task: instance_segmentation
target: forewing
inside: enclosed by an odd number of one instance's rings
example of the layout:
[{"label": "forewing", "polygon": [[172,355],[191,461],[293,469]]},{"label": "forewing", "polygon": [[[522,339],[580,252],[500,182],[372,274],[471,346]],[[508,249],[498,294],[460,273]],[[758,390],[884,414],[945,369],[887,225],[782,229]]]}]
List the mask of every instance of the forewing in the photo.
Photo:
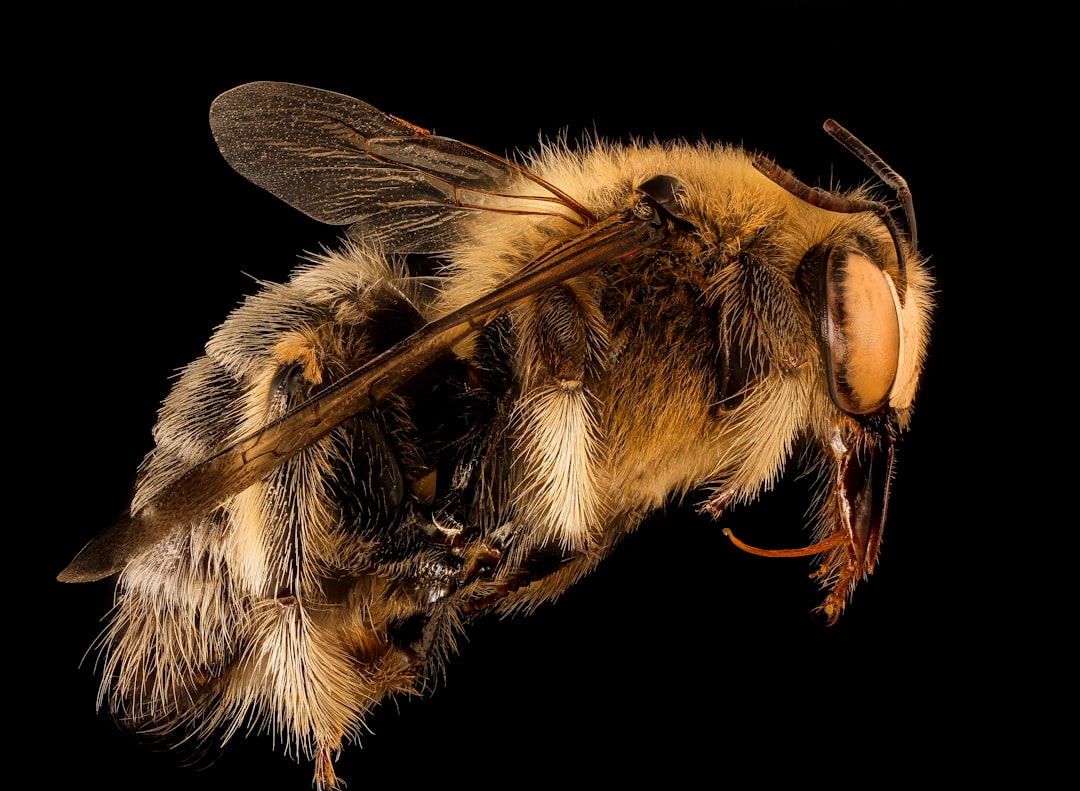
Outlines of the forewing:
[{"label": "forewing", "polygon": [[[330,224],[355,226],[350,232],[382,243],[388,251],[403,253],[439,253],[450,249],[458,237],[460,219],[477,210],[562,216],[578,226],[590,223],[593,217],[576,201],[521,167],[485,151],[448,138],[436,136],[345,95],[292,84],[259,81],[241,86],[220,95],[211,106],[210,125],[223,156],[240,174],[316,220]],[[530,183],[541,187],[530,195],[510,194],[511,185]]]}]

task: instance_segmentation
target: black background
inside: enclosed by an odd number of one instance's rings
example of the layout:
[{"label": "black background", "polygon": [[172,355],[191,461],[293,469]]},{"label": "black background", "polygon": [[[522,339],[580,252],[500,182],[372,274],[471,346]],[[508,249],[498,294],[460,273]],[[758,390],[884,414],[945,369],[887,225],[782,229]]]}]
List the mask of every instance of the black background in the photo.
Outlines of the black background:
[{"label": "black background", "polygon": [[[204,769],[183,768],[177,755],[142,748],[94,709],[93,657],[78,665],[110,604],[110,584],[64,586],[52,580],[81,545],[120,513],[174,370],[196,357],[213,329],[259,279],[283,280],[301,252],[334,242],[338,232],[309,220],[231,172],[216,150],[205,117],[217,94],[252,79],[298,82],[357,96],[394,115],[498,153],[531,148],[541,132],[723,139],[766,152],[810,183],[853,185],[868,175],[820,129],[824,117],[836,117],[904,175],[913,189],[921,241],[940,284],[934,339],[912,432],[902,445],[880,569],[834,628],[810,612],[820,600],[806,561],[757,559],[731,548],[717,526],[682,508],[647,523],[598,572],[531,617],[477,624],[435,695],[377,711],[362,747],[348,747],[337,769],[355,790],[386,782],[448,786],[633,780],[653,776],[681,786],[751,774],[761,782],[793,776],[847,784],[862,772],[957,777],[1001,763],[1016,717],[1007,710],[1025,695],[1000,657],[1028,634],[1005,614],[1015,594],[999,565],[982,557],[997,527],[970,508],[997,493],[968,491],[962,471],[972,460],[963,278],[971,276],[973,228],[960,208],[973,202],[968,144],[987,115],[988,60],[956,51],[963,30],[944,30],[931,14],[863,17],[857,6],[767,10],[663,20],[665,9],[619,9],[586,23],[546,9],[521,29],[463,14],[447,21],[402,4],[397,14],[282,18],[265,30],[200,19],[134,25],[135,34],[112,32],[111,20],[87,19],[86,35],[41,53],[62,60],[61,77],[32,83],[21,150],[36,173],[30,217],[46,226],[14,230],[33,236],[15,301],[34,306],[29,330],[44,362],[12,361],[25,406],[16,422],[37,436],[14,478],[35,505],[19,522],[33,543],[24,648],[8,643],[29,680],[12,679],[17,699],[27,684],[32,765],[48,787],[308,788],[311,768],[280,756],[264,735],[236,741]],[[796,543],[806,499],[798,483],[784,483],[776,493],[724,520],[752,543]]]}]

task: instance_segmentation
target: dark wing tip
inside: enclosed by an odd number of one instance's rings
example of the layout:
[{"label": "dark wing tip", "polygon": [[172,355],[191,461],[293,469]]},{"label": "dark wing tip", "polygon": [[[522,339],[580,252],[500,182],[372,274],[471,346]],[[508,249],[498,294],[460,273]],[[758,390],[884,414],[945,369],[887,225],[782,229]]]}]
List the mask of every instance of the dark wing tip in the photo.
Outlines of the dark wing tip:
[{"label": "dark wing tip", "polygon": [[133,519],[129,514],[125,514],[122,518],[91,540],[57,576],[58,581],[68,583],[76,583],[97,581],[121,571],[133,555],[144,546],[147,533],[142,520]]}]

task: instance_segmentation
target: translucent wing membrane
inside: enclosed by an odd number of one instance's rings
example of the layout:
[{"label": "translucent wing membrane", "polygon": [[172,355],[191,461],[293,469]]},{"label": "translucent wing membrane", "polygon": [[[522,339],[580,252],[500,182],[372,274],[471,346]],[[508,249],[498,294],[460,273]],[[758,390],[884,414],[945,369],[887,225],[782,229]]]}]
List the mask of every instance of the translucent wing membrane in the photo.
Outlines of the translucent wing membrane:
[{"label": "translucent wing membrane", "polygon": [[[518,165],[464,143],[434,135],[347,96],[291,84],[260,82],[238,87],[220,96],[211,106],[210,123],[216,140],[227,162],[242,175],[316,220],[337,225],[356,225],[366,239],[380,241],[389,251],[401,253],[438,253],[454,247],[462,217],[477,210],[557,216],[583,227],[595,219],[577,201]],[[517,184],[519,194],[509,192]]]}]

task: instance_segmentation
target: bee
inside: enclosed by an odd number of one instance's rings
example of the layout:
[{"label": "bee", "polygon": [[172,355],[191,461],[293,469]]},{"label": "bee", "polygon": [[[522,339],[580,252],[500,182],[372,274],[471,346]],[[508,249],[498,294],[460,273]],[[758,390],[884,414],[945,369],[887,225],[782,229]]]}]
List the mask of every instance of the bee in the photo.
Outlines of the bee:
[{"label": "bee", "polygon": [[517,162],[427,131],[344,95],[290,84],[260,82],[229,90],[212,103],[209,122],[220,150],[233,169],[309,216],[348,229],[338,247],[309,256],[285,284],[266,284],[225,319],[164,400],[128,513],[79,552],[58,579],[78,583],[118,575],[115,611],[98,642],[104,672],[98,701],[138,731],[198,740],[257,727],[273,732],[290,755],[312,760],[318,789],[338,788],[333,760],[381,700],[426,692],[440,676],[466,626],[480,616],[526,613],[555,598],[593,569],[651,513],[694,495],[712,517],[761,497],[794,459],[815,482],[809,546],[793,550],[744,549],[763,554],[819,556],[814,575],[826,593],[820,611],[833,623],[878,560],[897,443],[908,427],[929,337],[933,282],[918,248],[911,194],[904,180],[850,133],[830,120],[826,131],[860,158],[894,194],[886,204],[865,187],[842,193],[810,187],[770,160],[725,144],[551,142]]}]

